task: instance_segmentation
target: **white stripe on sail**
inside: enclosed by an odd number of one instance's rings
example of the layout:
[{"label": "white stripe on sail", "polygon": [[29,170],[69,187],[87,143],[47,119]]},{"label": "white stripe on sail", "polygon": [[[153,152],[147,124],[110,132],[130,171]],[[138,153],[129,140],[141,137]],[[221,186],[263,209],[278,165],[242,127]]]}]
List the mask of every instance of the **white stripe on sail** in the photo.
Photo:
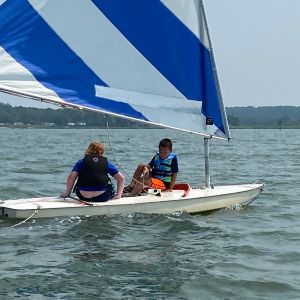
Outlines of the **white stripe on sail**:
[{"label": "white stripe on sail", "polygon": [[58,98],[59,99],[57,94],[51,90],[47,88],[36,80],[34,76],[24,67],[13,59],[1,46],[0,49],[0,59],[1,63],[0,74],[0,84],[2,87],[15,92],[17,90],[20,92],[24,92],[36,95],[42,98],[44,96],[49,98],[50,97]]},{"label": "white stripe on sail", "polygon": [[8,0],[0,0],[0,6],[5,2]]},{"label": "white stripe on sail", "polygon": [[137,111],[141,112],[147,119],[151,120],[151,122],[159,124],[165,124],[169,126],[197,132],[207,132],[207,134],[214,134],[218,129],[214,126],[206,126],[205,123],[206,118],[202,113],[201,115],[202,102],[198,101],[184,100],[184,99],[160,96],[135,92],[99,86],[95,86],[97,96],[110,99],[117,101],[123,101],[129,104]]},{"label": "white stripe on sail", "polygon": [[164,110],[149,109],[148,107],[142,107],[131,105],[137,110],[143,111],[143,115],[147,116],[152,122],[158,124],[162,124],[164,128],[166,123],[170,127],[175,128],[191,132],[196,132],[208,135],[215,135],[224,138],[224,134],[222,133],[215,134],[218,130],[218,128],[214,126],[205,126],[205,116],[201,114],[193,114],[189,112],[174,111],[172,108],[164,108]]},{"label": "white stripe on sail", "polygon": [[2,89],[4,93],[5,92],[10,94],[14,94],[20,96],[25,96],[24,101],[25,101],[26,96],[31,96],[28,98],[34,98],[34,100],[38,100],[43,101],[43,100],[62,104],[66,103],[66,102],[62,100],[59,96],[55,94],[50,90],[43,87],[39,82],[35,81],[16,81],[10,80],[12,81],[0,81],[0,89]]},{"label": "white stripe on sail", "polygon": [[122,101],[127,103],[132,106],[134,105],[145,106],[152,108],[162,109],[169,107],[176,109],[201,111],[202,103],[201,101],[194,101],[178,98],[149,94],[142,93],[107,87],[95,86],[96,92],[96,96],[110,99],[118,101]]},{"label": "white stripe on sail", "polygon": [[203,17],[201,5],[202,5],[202,0],[161,0],[162,3],[184,24],[199,38],[203,45],[209,49],[209,42],[207,32],[205,28],[205,25]]},{"label": "white stripe on sail", "polygon": [[[91,1],[82,0],[70,1],[72,0],[49,1],[43,6],[39,5],[40,1],[36,0],[28,0],[49,25],[88,66],[108,85],[112,87],[122,89],[154,94],[158,94],[173,97],[186,98],[141,54],[94,5]],[[101,48],[101,52],[96,50]]]}]

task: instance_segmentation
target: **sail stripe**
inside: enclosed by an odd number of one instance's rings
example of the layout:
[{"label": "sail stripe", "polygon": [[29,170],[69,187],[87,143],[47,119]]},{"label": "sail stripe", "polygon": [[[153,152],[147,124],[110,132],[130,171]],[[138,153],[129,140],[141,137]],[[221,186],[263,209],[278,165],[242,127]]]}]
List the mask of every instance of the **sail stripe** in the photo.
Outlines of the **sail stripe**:
[{"label": "sail stripe", "polygon": [[[215,82],[210,52],[188,28],[163,4],[158,0],[145,1],[135,0],[124,0],[116,5],[112,5],[110,0],[91,0],[123,34],[167,79],[174,84],[181,93],[188,99],[202,101],[204,100],[202,112],[206,117],[213,118],[215,124],[221,131],[225,133],[223,122],[220,111],[216,85]],[[178,66],[177,61],[180,61],[180,69]],[[129,12],[124,15],[124,11]]]},{"label": "sail stripe", "polygon": [[208,51],[203,51],[203,58],[201,62],[204,66],[202,66],[203,73],[201,73],[206,80],[206,82],[201,81],[204,87],[205,85],[203,99],[207,101],[203,101],[202,112],[204,115],[214,120],[214,124],[225,134],[225,130],[221,113],[214,76],[210,52],[210,47],[207,29],[204,22],[203,7],[202,0],[182,0],[178,1],[170,0],[161,0],[161,2],[189,28],[199,39],[201,43]]},{"label": "sail stripe", "polygon": [[[147,120],[142,114],[136,111],[128,104],[107,99],[97,98],[95,95],[95,85],[108,86],[95,74],[86,65],[64,42],[48,25],[31,5],[26,1],[16,0],[4,3],[1,7],[3,17],[0,20],[0,45],[18,62],[31,72],[35,78],[47,88],[52,90],[61,98],[75,104],[88,105],[121,114],[140,119]],[[68,68],[64,67],[68,61]],[[7,10],[3,13],[3,9]],[[26,35],[29,31],[31,33]],[[22,30],[17,29],[22,28]]]},{"label": "sail stripe", "polygon": [[190,29],[201,42],[205,47],[209,49],[209,44],[207,32],[203,25],[202,4],[202,0],[182,0],[178,1],[170,0],[160,0],[178,19],[180,19],[183,24]]},{"label": "sail stripe", "polygon": [[[51,1],[45,6],[40,7],[37,1],[30,0],[29,2],[37,9],[39,8],[39,13],[42,17],[51,27],[67,44],[94,72],[99,77],[110,87],[173,97],[185,98],[131,43],[126,39],[106,17],[101,11],[99,11],[91,1],[81,0],[72,1],[68,0]],[[101,34],[98,33],[101,27]]]},{"label": "sail stripe", "polygon": [[[200,54],[203,47],[196,36],[169,10],[158,0],[143,1],[137,0],[126,0],[118,1],[117,5],[112,5],[110,0],[92,0],[93,2],[133,45],[175,86],[186,98],[199,101],[203,99],[203,90],[200,84],[200,77],[201,75],[199,71],[201,60]],[[179,68],[177,61],[181,63]]]},{"label": "sail stripe", "polygon": [[28,86],[29,82],[33,84],[35,92],[42,97],[44,96],[51,97],[59,97],[53,90],[48,89],[43,85],[36,80],[32,74],[25,67],[20,64],[15,60],[0,46],[0,56],[1,60],[0,77],[0,84],[7,88],[19,89],[18,88],[24,92],[31,92],[33,88]]}]

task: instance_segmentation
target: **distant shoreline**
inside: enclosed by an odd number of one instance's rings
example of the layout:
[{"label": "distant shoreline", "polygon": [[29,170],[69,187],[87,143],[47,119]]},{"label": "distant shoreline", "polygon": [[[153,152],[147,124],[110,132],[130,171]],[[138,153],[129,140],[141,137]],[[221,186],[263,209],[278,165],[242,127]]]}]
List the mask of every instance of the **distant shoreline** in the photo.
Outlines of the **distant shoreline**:
[{"label": "distant shoreline", "polygon": [[[56,129],[74,129],[78,130],[93,129],[106,129],[106,127],[102,127],[90,126],[92,127],[86,126],[51,126],[29,125],[9,125],[11,124],[3,125],[1,123],[0,128],[17,129],[47,129],[51,130]],[[300,124],[297,126],[289,126],[278,128],[280,127],[274,127],[264,126],[266,127],[258,126],[239,126],[241,127],[234,126],[230,126],[230,130],[241,129],[239,130],[255,129],[259,130],[270,129],[284,130],[295,129],[300,129]],[[168,128],[147,127],[110,127],[110,129],[129,129],[133,130],[142,129],[157,129],[159,130],[166,129]]]},{"label": "distant shoreline", "polygon": [[[59,129],[100,129],[106,128],[108,121],[110,128],[123,129],[148,129],[159,128],[155,126],[141,123],[134,123],[127,120],[108,116],[104,116],[98,113],[85,111],[80,111],[72,109],[47,109],[28,107],[13,107],[8,104],[0,103],[0,127],[17,128]],[[247,107],[229,107],[226,109],[230,129],[300,129],[300,106],[271,106],[253,107],[249,106]]]}]

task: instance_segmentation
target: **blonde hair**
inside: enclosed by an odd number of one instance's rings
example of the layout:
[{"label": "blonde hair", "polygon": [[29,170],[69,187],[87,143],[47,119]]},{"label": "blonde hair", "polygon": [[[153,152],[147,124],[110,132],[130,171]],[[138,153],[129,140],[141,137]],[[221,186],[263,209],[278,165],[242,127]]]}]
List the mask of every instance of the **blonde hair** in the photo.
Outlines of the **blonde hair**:
[{"label": "blonde hair", "polygon": [[99,142],[95,141],[91,143],[90,144],[87,149],[85,153],[85,155],[89,155],[96,154],[102,156],[104,153],[105,148],[104,144],[103,144]]}]

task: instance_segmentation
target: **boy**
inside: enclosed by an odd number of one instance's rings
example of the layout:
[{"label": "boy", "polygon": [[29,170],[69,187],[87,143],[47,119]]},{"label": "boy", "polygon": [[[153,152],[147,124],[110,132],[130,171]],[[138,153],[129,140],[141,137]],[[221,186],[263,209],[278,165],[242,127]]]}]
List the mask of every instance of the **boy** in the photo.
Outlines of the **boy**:
[{"label": "boy", "polygon": [[[166,191],[172,191],[175,183],[178,171],[178,164],[176,154],[172,150],[172,141],[169,139],[162,139],[159,144],[159,149],[158,153],[154,156],[148,165],[140,164],[137,168],[133,176],[133,180],[131,182],[129,186],[124,189],[124,193],[130,193],[126,195],[130,197],[136,195],[143,190],[143,184],[148,186]],[[142,180],[142,174],[145,177]],[[151,176],[149,175],[151,170]]]}]

